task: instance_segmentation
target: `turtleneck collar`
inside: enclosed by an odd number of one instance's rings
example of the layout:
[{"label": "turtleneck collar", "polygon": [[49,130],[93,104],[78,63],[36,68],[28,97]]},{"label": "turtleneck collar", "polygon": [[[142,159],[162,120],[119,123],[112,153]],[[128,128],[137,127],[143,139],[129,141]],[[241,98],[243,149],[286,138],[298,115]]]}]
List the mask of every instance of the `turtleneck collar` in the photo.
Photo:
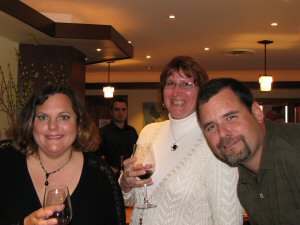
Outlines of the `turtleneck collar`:
[{"label": "turtleneck collar", "polygon": [[185,133],[195,128],[195,127],[199,127],[197,128],[200,129],[200,126],[199,126],[196,114],[196,112],[194,112],[190,115],[182,119],[176,119],[172,118],[171,114],[169,112],[169,117],[171,129],[173,130],[174,136],[178,138],[179,137],[183,135]]}]

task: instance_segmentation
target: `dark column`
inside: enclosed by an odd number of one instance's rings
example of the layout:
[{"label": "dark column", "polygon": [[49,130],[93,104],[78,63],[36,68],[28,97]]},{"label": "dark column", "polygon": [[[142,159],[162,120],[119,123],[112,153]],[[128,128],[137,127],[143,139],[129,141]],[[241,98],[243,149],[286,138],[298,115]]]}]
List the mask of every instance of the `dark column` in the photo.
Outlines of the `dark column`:
[{"label": "dark column", "polygon": [[19,51],[18,89],[19,88],[21,103],[23,105],[33,93],[48,83],[63,84],[70,85],[74,90],[84,104],[85,94],[85,55],[74,48],[69,46],[58,46],[36,45],[20,44]]}]

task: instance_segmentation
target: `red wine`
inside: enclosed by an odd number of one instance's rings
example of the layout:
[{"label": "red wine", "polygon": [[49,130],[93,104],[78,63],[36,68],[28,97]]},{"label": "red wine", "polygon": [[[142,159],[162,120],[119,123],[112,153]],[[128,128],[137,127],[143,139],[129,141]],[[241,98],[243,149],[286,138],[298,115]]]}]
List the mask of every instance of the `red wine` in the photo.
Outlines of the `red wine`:
[{"label": "red wine", "polygon": [[68,215],[64,215],[64,212],[62,211],[58,212],[54,212],[49,218],[56,218],[58,221],[57,225],[66,225],[70,223],[71,219],[72,218]]},{"label": "red wine", "polygon": [[146,170],[146,174],[138,176],[140,179],[147,179],[151,177],[153,173],[151,170]]},{"label": "red wine", "polygon": [[56,218],[58,222],[57,225],[66,225],[70,223],[72,218],[72,209],[71,202],[66,199],[63,204],[64,204],[64,207],[62,211],[54,211],[52,215],[48,218]]}]

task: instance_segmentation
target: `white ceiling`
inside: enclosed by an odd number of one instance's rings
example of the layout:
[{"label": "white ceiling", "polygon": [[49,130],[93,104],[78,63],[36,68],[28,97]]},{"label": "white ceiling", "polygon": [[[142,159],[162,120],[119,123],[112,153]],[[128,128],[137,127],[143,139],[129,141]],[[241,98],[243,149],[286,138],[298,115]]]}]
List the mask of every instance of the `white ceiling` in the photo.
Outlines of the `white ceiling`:
[{"label": "white ceiling", "polygon": [[[46,13],[53,21],[66,20],[83,23],[111,25],[128,40],[133,41],[134,51],[134,58],[123,60],[114,63],[111,68],[112,73],[118,74],[118,79],[123,76],[128,78],[128,81],[139,81],[142,77],[150,81],[156,81],[163,67],[174,55],[189,55],[197,59],[208,71],[209,75],[216,76],[244,76],[239,78],[243,80],[256,80],[259,74],[264,74],[264,46],[257,43],[257,41],[268,39],[275,42],[267,47],[267,70],[273,72],[274,80],[300,80],[300,0],[150,0],[34,0],[21,0],[26,4],[42,13]],[[105,75],[106,63],[88,66],[87,73],[87,82],[100,82]],[[238,56],[226,55],[225,52],[233,49],[249,49],[254,53],[252,54]],[[168,19],[169,14],[177,15],[175,20]],[[276,28],[269,25],[275,21],[279,24]],[[205,52],[203,47],[209,47],[211,51]],[[145,59],[146,55],[151,55],[151,59]],[[153,70],[146,70],[149,65]]]}]

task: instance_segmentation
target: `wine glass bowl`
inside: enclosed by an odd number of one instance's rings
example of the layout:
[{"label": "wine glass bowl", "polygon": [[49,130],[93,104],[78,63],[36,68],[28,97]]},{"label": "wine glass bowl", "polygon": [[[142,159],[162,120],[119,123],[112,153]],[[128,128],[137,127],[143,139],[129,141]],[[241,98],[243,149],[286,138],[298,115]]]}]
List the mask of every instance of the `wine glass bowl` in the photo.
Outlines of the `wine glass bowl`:
[{"label": "wine glass bowl", "polygon": [[[134,165],[143,165],[143,166],[147,165],[151,165],[151,167],[150,168],[145,170],[145,174],[138,176],[139,179],[144,180],[142,179],[147,179],[151,177],[155,170],[155,159],[152,144],[148,143],[144,143],[146,144],[138,144],[134,145],[134,155],[136,158]],[[149,203],[147,195],[147,187],[145,183],[144,188],[145,192],[144,196],[144,200],[142,205],[137,205],[137,208],[142,209],[144,209],[156,207],[156,205]]]},{"label": "wine glass bowl", "polygon": [[62,211],[57,211],[52,214],[53,215],[48,218],[57,218],[58,222],[58,225],[65,225],[69,224],[72,218],[72,209],[70,197],[69,193],[68,188],[69,187],[61,185],[58,185],[54,186],[47,186],[45,190],[44,200],[43,204],[43,208],[45,208],[49,206],[59,205],[63,205],[63,207]]},{"label": "wine glass bowl", "polygon": [[151,177],[153,173],[151,170],[145,170],[146,173],[143,175],[137,176],[141,179],[147,179]]}]

